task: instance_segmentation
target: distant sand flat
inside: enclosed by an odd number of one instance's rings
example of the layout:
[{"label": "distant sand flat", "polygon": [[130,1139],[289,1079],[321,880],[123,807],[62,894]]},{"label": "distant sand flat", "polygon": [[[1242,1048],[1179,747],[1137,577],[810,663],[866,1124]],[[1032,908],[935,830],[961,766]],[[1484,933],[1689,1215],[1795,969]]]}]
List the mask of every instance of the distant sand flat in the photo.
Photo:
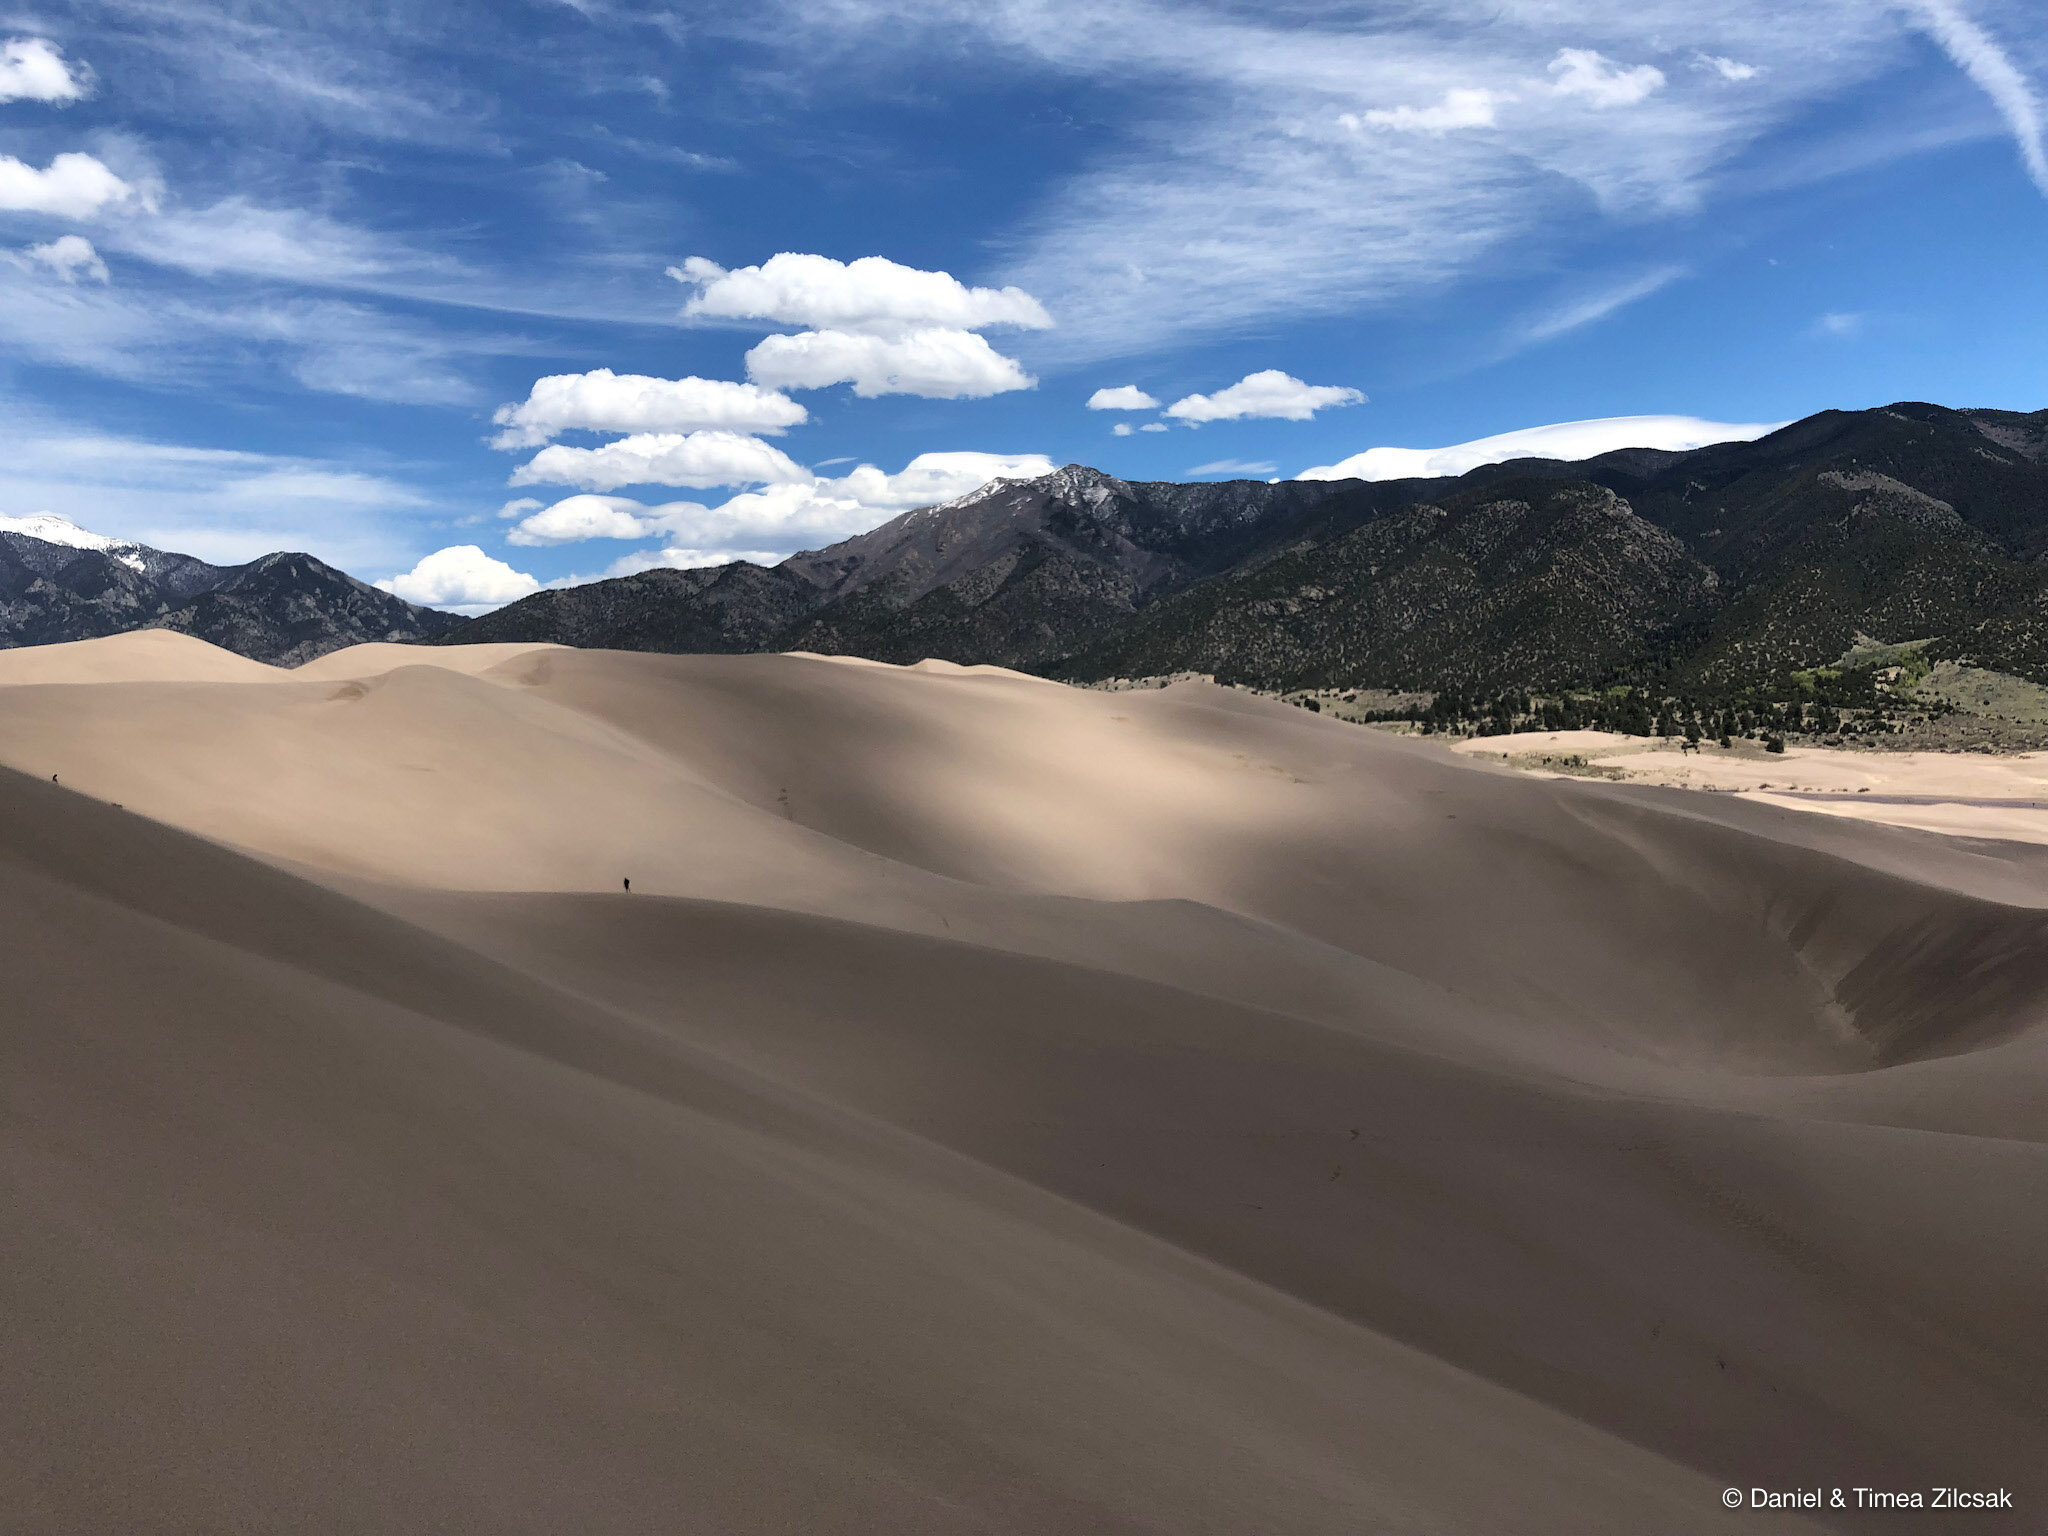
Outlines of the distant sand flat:
[{"label": "distant sand flat", "polygon": [[[524,648],[360,647],[288,673],[134,635],[75,659],[1,660],[0,702],[0,869],[0,1317],[0,1506],[25,1530],[316,1529],[1617,1533],[1958,1530],[1944,1514],[1798,1518],[1722,1506],[1724,1488],[2005,1486],[2018,1509],[1971,1516],[1971,1531],[2033,1533],[2048,1493],[2048,848],[1943,836],[1756,798],[1524,773],[1205,683],[1106,693],[977,669]],[[1608,740],[1549,745],[1632,762]],[[1835,772],[1788,752],[1778,775]]]},{"label": "distant sand flat", "polygon": [[1682,752],[1675,742],[1585,731],[1525,733],[1463,740],[1452,749],[1479,759],[1498,755],[1532,767],[1545,754],[1580,755],[1592,766],[1617,770],[1630,782],[1739,793],[1793,809],[1858,818],[1959,836],[2048,843],[2048,752],[1998,754],[1877,751],[1790,746],[1781,754],[1766,754],[1749,742],[1729,753],[1707,742],[1696,752]]}]

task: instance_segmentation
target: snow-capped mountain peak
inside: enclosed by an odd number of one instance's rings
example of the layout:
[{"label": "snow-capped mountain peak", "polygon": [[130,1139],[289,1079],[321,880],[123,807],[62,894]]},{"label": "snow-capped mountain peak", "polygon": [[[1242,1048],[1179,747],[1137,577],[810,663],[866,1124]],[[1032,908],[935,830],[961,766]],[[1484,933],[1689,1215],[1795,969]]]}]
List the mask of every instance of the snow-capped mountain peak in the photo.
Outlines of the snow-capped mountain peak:
[{"label": "snow-capped mountain peak", "polygon": [[102,551],[140,573],[147,568],[139,544],[84,530],[56,513],[43,512],[26,517],[0,516],[0,533],[13,533],[52,544],[81,549]]}]

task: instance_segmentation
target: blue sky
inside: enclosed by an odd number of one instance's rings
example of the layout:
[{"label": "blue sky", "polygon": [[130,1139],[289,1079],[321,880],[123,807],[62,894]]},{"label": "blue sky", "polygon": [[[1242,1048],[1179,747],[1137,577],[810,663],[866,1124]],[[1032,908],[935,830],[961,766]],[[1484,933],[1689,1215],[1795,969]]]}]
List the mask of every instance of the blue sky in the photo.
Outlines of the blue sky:
[{"label": "blue sky", "polygon": [[351,6],[113,0],[13,11],[0,36],[0,515],[54,512],[90,528],[224,560],[301,547],[416,599],[474,610],[552,581],[813,547],[998,475],[1078,460],[1130,478],[1301,474],[1387,447],[1427,450],[1554,423],[1636,416],[1673,418],[1580,434],[1571,445],[1723,435],[1819,410],[1912,398],[2033,410],[2048,403],[2048,16],[2021,0],[1680,4],[1657,0],[1160,4],[1139,0],[880,0],[680,6],[581,0]]}]

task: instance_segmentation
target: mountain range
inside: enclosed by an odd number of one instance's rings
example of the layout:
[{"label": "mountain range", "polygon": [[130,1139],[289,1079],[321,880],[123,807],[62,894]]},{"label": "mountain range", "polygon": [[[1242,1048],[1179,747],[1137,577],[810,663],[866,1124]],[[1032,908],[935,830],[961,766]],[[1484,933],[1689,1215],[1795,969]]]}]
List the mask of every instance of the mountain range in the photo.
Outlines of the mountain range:
[{"label": "mountain range", "polygon": [[1196,673],[1273,690],[1373,690],[1470,698],[1624,690],[1644,708],[1673,697],[1698,704],[1812,697],[1815,670],[1906,644],[1916,665],[1955,661],[2048,683],[2048,415],[1903,403],[1871,410],[1822,412],[1758,439],[1678,452],[1630,448],[1575,462],[1525,458],[1439,479],[1182,483],[1126,481],[1078,464],[1033,480],[1005,480],[780,564],[661,569],[534,595],[474,620],[405,603],[305,554],[280,553],[232,568],[89,533],[53,516],[0,520],[0,646],[80,639],[143,628],[177,629],[262,661],[291,665],[366,639],[450,644],[547,641],[588,648],[683,653],[808,651],[906,663],[929,657],[1000,665],[1076,682]]},{"label": "mountain range", "polygon": [[1005,481],[778,565],[653,571],[527,598],[438,637],[439,643],[530,641],[656,651],[810,650],[906,663],[930,656],[1083,680],[1198,672],[1259,687],[1471,691],[1592,689],[1622,685],[1700,697],[1784,693],[1795,675],[1828,665],[1867,640],[1926,642],[1925,653],[2048,680],[2048,415],[1906,403],[1862,411],[1825,411],[1755,440],[1679,452],[1629,448],[1575,463],[1527,458],[1437,480],[1133,483],[1075,464],[1033,481]]},{"label": "mountain range", "polygon": [[454,630],[464,622],[457,616],[408,604],[304,553],[274,553],[239,566],[216,566],[193,557],[89,532],[57,516],[0,519],[0,647],[80,640],[142,629],[166,629],[186,633],[260,661],[287,667],[363,641],[421,641]]}]

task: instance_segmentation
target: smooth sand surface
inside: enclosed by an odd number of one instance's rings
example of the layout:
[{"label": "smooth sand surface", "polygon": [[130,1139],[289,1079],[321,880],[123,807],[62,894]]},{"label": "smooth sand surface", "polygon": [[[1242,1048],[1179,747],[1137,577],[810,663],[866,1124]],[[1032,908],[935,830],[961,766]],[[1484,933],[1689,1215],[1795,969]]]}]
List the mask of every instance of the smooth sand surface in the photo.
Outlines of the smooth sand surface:
[{"label": "smooth sand surface", "polygon": [[0,649],[0,686],[15,685],[121,682],[240,682],[277,680],[282,670],[238,655],[193,637],[169,631],[149,630],[89,640],[40,646]]},{"label": "smooth sand surface", "polygon": [[978,669],[859,667],[805,656],[673,657],[541,649],[447,665],[402,649],[249,685],[206,675],[1,689],[0,904],[10,1020],[0,1050],[0,1505],[22,1529],[1668,1532],[1797,1529],[1789,1518],[1721,1505],[1722,1489],[2007,1487],[2013,1513],[1819,1511],[1809,1529],[2034,1532],[2048,1498],[2048,850],[1826,817],[1734,796],[1525,775],[1206,684],[1107,694]]},{"label": "smooth sand surface", "polygon": [[407,665],[427,665],[464,673],[483,672],[518,657],[564,648],[550,643],[506,643],[460,646],[426,646],[373,641],[329,653],[293,669],[292,676],[300,680],[321,679],[342,680],[375,676]]}]

